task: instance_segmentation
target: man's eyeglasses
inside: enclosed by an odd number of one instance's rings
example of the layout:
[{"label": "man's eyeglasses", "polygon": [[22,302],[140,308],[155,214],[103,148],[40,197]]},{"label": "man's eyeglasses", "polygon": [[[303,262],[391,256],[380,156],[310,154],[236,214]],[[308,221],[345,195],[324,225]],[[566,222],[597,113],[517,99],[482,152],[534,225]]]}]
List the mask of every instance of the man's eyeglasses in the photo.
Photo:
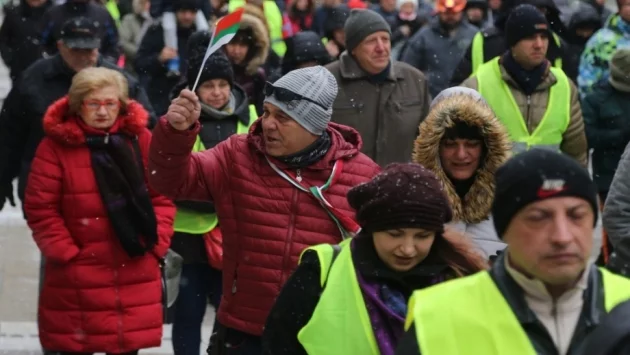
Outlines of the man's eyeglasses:
[{"label": "man's eyeglasses", "polygon": [[83,102],[83,104],[87,109],[95,111],[99,110],[102,105],[104,107],[108,110],[112,110],[117,109],[120,107],[120,101],[118,100],[87,100]]},{"label": "man's eyeglasses", "polygon": [[265,96],[273,96],[280,101],[286,103],[290,103],[295,101],[304,100],[312,103],[320,107],[326,111],[328,110],[324,105],[307,97],[301,95],[287,89],[273,86],[270,82],[266,82],[263,92]]}]

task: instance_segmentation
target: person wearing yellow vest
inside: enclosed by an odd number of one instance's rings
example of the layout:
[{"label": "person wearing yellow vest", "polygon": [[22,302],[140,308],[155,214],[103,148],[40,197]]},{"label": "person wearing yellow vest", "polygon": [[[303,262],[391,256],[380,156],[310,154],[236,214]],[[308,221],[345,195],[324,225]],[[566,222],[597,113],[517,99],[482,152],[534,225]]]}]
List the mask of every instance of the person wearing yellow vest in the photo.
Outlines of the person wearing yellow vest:
[{"label": "person wearing yellow vest", "polygon": [[[260,1],[266,20],[271,42],[271,48],[278,56],[283,57],[286,51],[286,47],[282,33],[283,22],[282,13],[274,0],[264,0]],[[239,8],[244,6],[248,1],[242,0],[230,0],[228,6],[228,11],[232,12]],[[254,1],[250,1],[253,3],[258,3]]]},{"label": "person wearing yellow vest", "polygon": [[533,149],[513,157],[497,171],[495,200],[492,209],[494,226],[498,234],[507,244],[506,251],[499,256],[490,270],[414,293],[409,302],[409,311],[405,325],[407,332],[397,348],[396,355],[448,355],[471,354],[496,355],[577,355],[587,337],[614,306],[630,298],[630,280],[595,266],[588,260],[593,244],[593,231],[599,210],[596,185],[591,179],[588,171],[571,158],[563,154],[542,149]]},{"label": "person wearing yellow vest", "polygon": [[268,318],[263,335],[263,353],[278,355],[359,355],[392,355],[403,332],[406,303],[412,292],[446,280],[473,273],[485,269],[487,265],[482,257],[475,252],[469,240],[452,230],[445,230],[444,225],[451,220],[451,209],[440,183],[434,173],[418,164],[395,163],[390,165],[381,173],[368,182],[355,187],[348,192],[348,202],[357,212],[357,219],[362,229],[356,238],[348,239],[337,245],[323,244],[308,248],[302,254],[299,266],[283,288]]},{"label": "person wearing yellow vest", "polygon": [[481,65],[501,55],[509,48],[506,42],[505,33],[505,24],[509,15],[514,8],[521,4],[530,4],[535,6],[545,14],[548,21],[554,24],[553,40],[547,53],[547,57],[554,66],[558,68],[562,68],[568,64],[574,66],[572,63],[567,63],[563,58],[568,57],[567,48],[568,44],[559,36],[557,30],[563,31],[564,27],[559,16],[560,12],[553,0],[503,0],[498,14],[494,19],[494,26],[483,30],[477,33],[450,79],[451,86],[459,85],[478,70]]},{"label": "person wearing yellow vest", "polygon": [[552,67],[545,57],[549,45],[550,31],[546,18],[534,6],[525,4],[517,7],[512,11],[506,23],[506,39],[510,48],[506,53],[482,65],[473,77],[466,80],[462,85],[477,90],[493,109],[500,121],[504,124],[513,143],[513,153],[519,153],[534,147],[544,148],[569,154],[585,167],[587,163],[587,144],[577,88],[560,69]]},{"label": "person wearing yellow vest", "polygon": [[[221,296],[222,236],[219,223],[213,203],[187,200],[176,200],[177,211],[174,224],[175,233],[172,240],[171,249],[181,255],[184,259],[179,293],[175,305],[172,333],[173,350],[175,355],[199,354],[201,326],[208,301],[218,310]],[[254,108],[249,104],[244,90],[234,83],[234,76],[231,64],[222,51],[217,51],[209,57],[203,68],[196,91],[201,103],[201,113],[200,118],[201,128],[192,151],[197,152],[212,148],[234,134],[247,134],[250,125],[258,118]],[[202,60],[209,43],[211,34],[207,31],[194,33],[188,41],[188,58],[187,79],[172,91],[177,94],[183,89],[193,85],[200,69]]]}]

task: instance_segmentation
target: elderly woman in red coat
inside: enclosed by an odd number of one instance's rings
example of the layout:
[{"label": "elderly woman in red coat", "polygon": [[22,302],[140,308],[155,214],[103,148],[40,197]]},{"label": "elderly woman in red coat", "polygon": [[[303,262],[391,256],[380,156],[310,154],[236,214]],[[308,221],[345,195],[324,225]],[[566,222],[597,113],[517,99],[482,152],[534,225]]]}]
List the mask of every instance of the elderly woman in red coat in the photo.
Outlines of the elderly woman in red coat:
[{"label": "elderly woman in red coat", "polygon": [[140,104],[129,99],[126,80],[119,72],[103,68],[88,68],[75,75],[68,95],[50,106],[43,120],[43,126],[46,136],[37,149],[28,181],[24,208],[36,242],[46,260],[45,279],[39,302],[39,336],[43,347],[61,354],[90,354],[96,352],[111,354],[137,354],[138,349],[160,346],[162,331],[162,291],[159,261],[168,252],[175,209],[169,200],[147,188],[147,156],[151,133],[146,129],[147,113]]}]

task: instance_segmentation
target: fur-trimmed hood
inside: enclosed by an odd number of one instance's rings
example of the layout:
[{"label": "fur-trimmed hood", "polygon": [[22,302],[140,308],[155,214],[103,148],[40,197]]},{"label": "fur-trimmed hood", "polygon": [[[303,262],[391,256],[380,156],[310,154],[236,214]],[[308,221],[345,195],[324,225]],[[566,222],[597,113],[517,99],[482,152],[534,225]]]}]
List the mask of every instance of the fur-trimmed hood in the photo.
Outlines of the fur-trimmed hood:
[{"label": "fur-trimmed hood", "polygon": [[[489,218],[494,195],[495,183],[495,174],[497,170],[509,157],[511,153],[511,145],[509,137],[505,129],[489,106],[471,95],[458,93],[444,98],[435,104],[424,121],[420,124],[420,133],[415,142],[412,160],[433,171],[442,182],[453,211],[453,220],[469,223],[478,223]],[[453,127],[458,120],[479,128],[484,140],[487,151],[472,185],[462,201],[456,192],[453,184],[446,174],[442,167],[439,154],[439,146],[447,128]]]},{"label": "fur-trimmed hood", "polygon": [[256,74],[258,69],[265,64],[269,54],[270,46],[270,39],[268,31],[264,23],[256,17],[247,13],[244,13],[241,18],[240,29],[251,29],[254,37],[254,46],[249,50],[254,50],[255,52],[250,58],[245,70],[248,75],[252,75]]},{"label": "fur-trimmed hood", "polygon": [[[43,128],[46,136],[63,145],[76,146],[85,144],[86,140],[86,133],[101,133],[101,131],[95,132],[86,132],[91,129],[78,121],[82,120],[75,116],[69,116],[68,113],[69,108],[68,95],[51,104],[43,118]],[[127,107],[123,113],[122,109],[114,125],[108,132],[113,133],[121,132],[133,136],[140,135],[143,131],[147,130],[148,114],[142,105],[130,99]]]}]

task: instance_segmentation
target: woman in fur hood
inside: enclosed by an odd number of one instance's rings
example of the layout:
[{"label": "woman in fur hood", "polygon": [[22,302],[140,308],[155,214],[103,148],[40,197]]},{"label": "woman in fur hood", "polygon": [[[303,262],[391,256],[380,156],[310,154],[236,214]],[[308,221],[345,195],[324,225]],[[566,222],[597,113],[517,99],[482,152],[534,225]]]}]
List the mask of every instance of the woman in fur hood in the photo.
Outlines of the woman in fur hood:
[{"label": "woman in fur hood", "polygon": [[453,87],[443,91],[433,100],[428,117],[420,124],[420,132],[414,144],[413,161],[420,164],[433,171],[442,182],[453,212],[453,219],[450,226],[471,236],[480,250],[489,258],[505,248],[505,244],[497,237],[490,212],[494,196],[495,183],[494,176],[496,171],[510,156],[511,144],[507,132],[492,110],[477,91],[461,87]]}]

